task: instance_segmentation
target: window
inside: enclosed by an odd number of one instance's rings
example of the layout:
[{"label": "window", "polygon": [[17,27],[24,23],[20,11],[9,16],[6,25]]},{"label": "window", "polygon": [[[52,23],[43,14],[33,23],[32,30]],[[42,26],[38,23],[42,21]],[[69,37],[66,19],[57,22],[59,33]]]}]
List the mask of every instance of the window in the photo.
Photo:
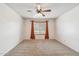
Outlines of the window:
[{"label": "window", "polygon": [[41,35],[45,34],[46,26],[46,22],[34,22],[34,30],[35,34],[40,34]]}]

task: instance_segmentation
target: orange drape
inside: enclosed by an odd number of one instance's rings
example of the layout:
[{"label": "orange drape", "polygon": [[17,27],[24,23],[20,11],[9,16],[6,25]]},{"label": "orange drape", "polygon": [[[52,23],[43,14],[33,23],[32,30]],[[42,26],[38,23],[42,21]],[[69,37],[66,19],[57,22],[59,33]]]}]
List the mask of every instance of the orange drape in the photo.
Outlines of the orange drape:
[{"label": "orange drape", "polygon": [[46,21],[46,30],[45,35],[45,39],[49,39],[49,35],[48,28],[48,21]]},{"label": "orange drape", "polygon": [[31,28],[31,39],[35,39],[34,28],[34,21],[32,21]]}]

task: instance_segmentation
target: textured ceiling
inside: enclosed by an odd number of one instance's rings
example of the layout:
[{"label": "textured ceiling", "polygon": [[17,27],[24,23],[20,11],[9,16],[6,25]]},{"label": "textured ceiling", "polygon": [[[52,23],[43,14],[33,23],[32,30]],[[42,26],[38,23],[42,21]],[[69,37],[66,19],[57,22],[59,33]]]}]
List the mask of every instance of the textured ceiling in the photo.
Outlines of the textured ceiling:
[{"label": "textured ceiling", "polygon": [[[49,12],[45,12],[43,13],[47,16],[44,17],[40,15],[37,15],[36,10],[35,12],[36,3],[8,3],[5,5],[7,5],[15,11],[21,16],[27,18],[56,18],[69,11],[75,7],[79,5],[78,3],[42,3],[41,5],[43,9],[51,9],[53,11]],[[27,12],[27,10],[32,10],[32,12]]]}]

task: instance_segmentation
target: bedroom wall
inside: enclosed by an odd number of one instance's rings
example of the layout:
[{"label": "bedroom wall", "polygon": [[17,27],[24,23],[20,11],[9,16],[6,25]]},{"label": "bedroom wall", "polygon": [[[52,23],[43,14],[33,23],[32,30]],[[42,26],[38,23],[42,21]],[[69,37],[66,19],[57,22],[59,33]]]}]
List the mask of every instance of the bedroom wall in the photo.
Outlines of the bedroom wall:
[{"label": "bedroom wall", "polygon": [[[31,29],[31,20],[34,20],[32,19],[26,19],[25,21],[25,25],[24,30],[25,28],[24,33],[24,39],[28,39],[29,40],[30,39]],[[55,32],[54,23],[54,19],[49,19],[48,23],[49,29],[49,38],[51,39],[55,39],[55,35],[54,37]],[[38,35],[37,37],[36,35],[36,39],[44,39],[44,36],[42,36]]]},{"label": "bedroom wall", "polygon": [[56,21],[56,39],[62,43],[73,49],[78,52],[79,52],[79,6],[77,6],[77,7],[73,9],[59,17]]},{"label": "bedroom wall", "polygon": [[23,35],[22,30],[23,20],[22,19],[18,14],[6,5],[4,4],[0,4],[0,55],[3,55],[9,51],[17,45],[17,44],[23,40],[23,38],[22,33]]}]

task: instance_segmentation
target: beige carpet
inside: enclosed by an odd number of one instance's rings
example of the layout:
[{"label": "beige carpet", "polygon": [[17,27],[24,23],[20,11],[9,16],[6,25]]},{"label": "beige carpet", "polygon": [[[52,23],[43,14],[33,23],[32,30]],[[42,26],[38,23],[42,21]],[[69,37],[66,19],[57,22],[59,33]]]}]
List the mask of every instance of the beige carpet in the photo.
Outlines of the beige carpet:
[{"label": "beige carpet", "polygon": [[79,56],[79,53],[78,53],[71,49],[62,44],[55,40],[25,40],[23,41],[13,49],[6,54],[4,55],[7,56]]}]

